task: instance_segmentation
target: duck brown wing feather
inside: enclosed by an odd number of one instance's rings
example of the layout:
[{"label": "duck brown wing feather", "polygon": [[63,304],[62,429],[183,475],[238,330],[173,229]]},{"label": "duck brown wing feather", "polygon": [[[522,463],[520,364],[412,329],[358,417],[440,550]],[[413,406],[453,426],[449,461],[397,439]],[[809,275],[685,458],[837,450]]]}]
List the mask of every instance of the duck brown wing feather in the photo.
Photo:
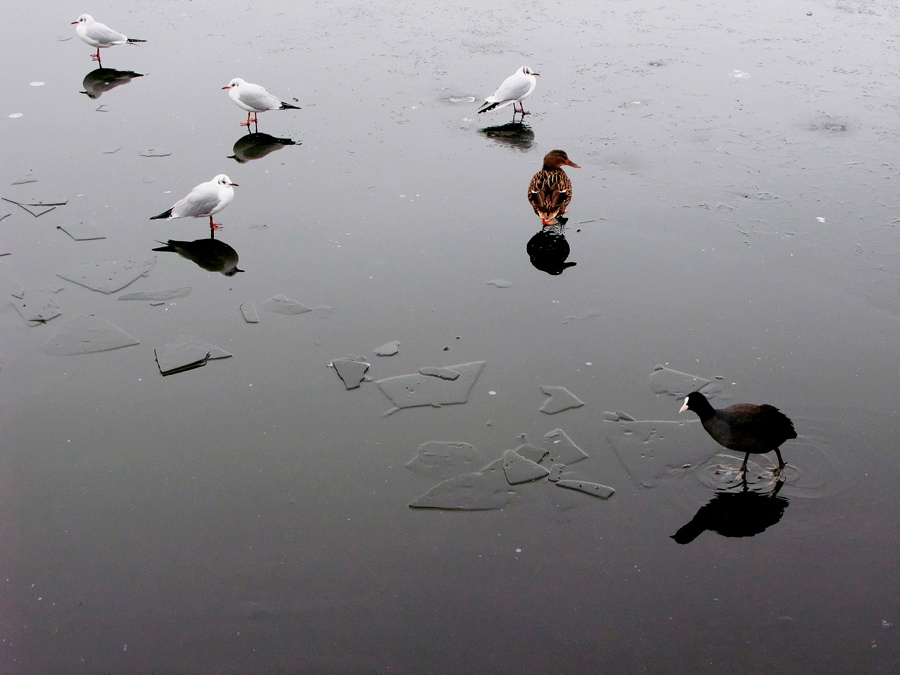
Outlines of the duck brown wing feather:
[{"label": "duck brown wing feather", "polygon": [[559,211],[563,211],[571,200],[572,192],[571,181],[562,169],[543,170],[534,175],[529,185],[529,193],[528,197],[536,214],[541,215],[547,214],[554,215]]}]

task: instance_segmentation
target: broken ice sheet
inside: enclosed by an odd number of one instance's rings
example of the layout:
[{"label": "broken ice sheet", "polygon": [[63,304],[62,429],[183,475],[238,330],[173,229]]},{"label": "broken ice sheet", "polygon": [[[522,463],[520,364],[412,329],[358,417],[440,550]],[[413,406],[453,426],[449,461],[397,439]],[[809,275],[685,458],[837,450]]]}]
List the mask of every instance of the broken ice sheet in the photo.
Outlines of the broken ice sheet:
[{"label": "broken ice sheet", "polygon": [[677,397],[683,397],[692,392],[697,391],[708,384],[710,380],[657,365],[650,377],[651,387],[656,394],[668,394]]},{"label": "broken ice sheet", "polygon": [[155,291],[138,292],[122,295],[117,298],[119,300],[127,300],[150,301],[155,302],[164,301],[175,298],[187,296],[191,291],[193,287],[180,287],[178,288]]},{"label": "broken ice sheet", "polygon": [[511,485],[515,485],[536,480],[544,477],[548,475],[549,471],[535,462],[520,455],[515,450],[506,450],[503,455],[502,459],[504,472],[507,482]]},{"label": "broken ice sheet", "polygon": [[156,261],[156,256],[147,259],[131,260],[107,260],[84,264],[57,276],[87,288],[108,294],[118,291],[132,283],[139,278],[149,273]]},{"label": "broken ice sheet", "polygon": [[164,149],[150,148],[150,149],[139,151],[139,155],[143,157],[153,158],[156,157],[166,157],[171,155],[173,153],[171,151]]},{"label": "broken ice sheet", "polygon": [[52,355],[71,355],[106,351],[139,344],[138,340],[113,324],[95,315],[83,315],[62,324],[54,335],[43,343],[42,347],[44,351]]},{"label": "broken ice sheet", "polygon": [[448,441],[429,441],[419,446],[416,456],[406,464],[407,468],[418,475],[435,479],[447,479],[468,472],[470,473],[479,466],[483,466],[485,461],[477,449],[469,443]]},{"label": "broken ice sheet", "polygon": [[503,470],[503,459],[498,459],[479,471],[454,477],[442,482],[410,503],[410,507],[461,510],[484,510],[499,509],[505,506],[516,492],[511,491]]},{"label": "broken ice sheet", "polygon": [[545,435],[543,444],[548,449],[548,453],[541,463],[548,464],[560,463],[566,465],[572,464],[587,458],[589,456],[580,448],[560,429],[555,429]]},{"label": "broken ice sheet", "polygon": [[663,480],[679,476],[710,459],[720,447],[696,434],[698,420],[684,421],[637,421],[603,422],[608,441],[636,485],[644,487],[653,487]]},{"label": "broken ice sheet", "polygon": [[96,240],[106,238],[103,230],[98,226],[91,223],[79,222],[58,226],[57,229],[61,230],[77,241]]},{"label": "broken ice sheet", "polygon": [[479,361],[450,366],[448,368],[459,373],[459,377],[453,381],[438,377],[418,373],[387,378],[374,382],[378,387],[397,407],[388,412],[393,412],[398,409],[420,406],[435,406],[466,403],[472,388],[484,365],[485,361]]},{"label": "broken ice sheet", "polygon": [[361,356],[350,356],[332,360],[332,365],[348,390],[358,388],[366,373],[370,366]]},{"label": "broken ice sheet", "polygon": [[391,356],[396,355],[399,351],[400,342],[395,340],[394,341],[390,341],[373,350],[374,353],[378,356]]},{"label": "broken ice sheet", "polygon": [[163,376],[180,372],[205,365],[209,359],[220,359],[232,357],[230,353],[212,344],[191,336],[182,334],[173,342],[154,350],[160,372]]},{"label": "broken ice sheet", "polygon": [[534,462],[539,462],[549,453],[546,449],[525,443],[513,449],[516,453]]},{"label": "broken ice sheet", "polygon": [[49,283],[20,290],[12,294],[12,303],[24,320],[32,326],[44,323],[62,314],[56,300],[56,295],[63,289],[61,285],[51,282]]},{"label": "broken ice sheet", "polygon": [[580,407],[585,404],[565,388],[557,386],[541,386],[540,388],[543,393],[551,397],[539,408],[540,411],[549,414],[554,414],[566,410]]},{"label": "broken ice sheet", "polygon": [[615,492],[613,488],[600,484],[586,481],[576,480],[555,480],[557,486],[579,491],[605,500],[612,496]]},{"label": "broken ice sheet", "polygon": [[252,302],[245,302],[240,305],[240,310],[245,321],[245,322],[254,324],[259,322],[258,315],[255,307]]},{"label": "broken ice sheet", "polygon": [[263,301],[262,305],[264,309],[271,312],[289,315],[297,315],[306,313],[312,311],[312,309],[295,300],[292,299],[282,294],[279,294]]}]

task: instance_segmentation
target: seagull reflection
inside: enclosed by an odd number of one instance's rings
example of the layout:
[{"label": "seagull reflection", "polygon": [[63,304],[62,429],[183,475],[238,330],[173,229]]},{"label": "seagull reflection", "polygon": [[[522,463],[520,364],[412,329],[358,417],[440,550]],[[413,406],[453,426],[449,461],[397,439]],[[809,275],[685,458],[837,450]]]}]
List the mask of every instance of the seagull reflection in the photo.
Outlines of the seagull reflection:
[{"label": "seagull reflection", "polygon": [[233,147],[233,155],[227,157],[233,159],[240,163],[245,163],[252,160],[260,159],[273,152],[287,145],[297,145],[298,143],[288,138],[277,138],[268,134],[262,133],[250,133],[237,140]]},{"label": "seagull reflection", "polygon": [[144,75],[131,71],[123,71],[107,68],[100,67],[90,72],[84,77],[83,83],[84,91],[80,92],[87,95],[90,99],[97,99],[104,93],[116,87],[129,83],[133,79]]},{"label": "seagull reflection", "polygon": [[688,544],[705,531],[709,530],[726,537],[750,537],[761,533],[769,527],[779,522],[789,504],[788,499],[777,495],[785,481],[778,481],[775,488],[767,494],[749,490],[745,479],[740,492],[721,491],[716,493],[710,502],[700,508],[691,521],[679,529],[672,537],[678,544]]},{"label": "seagull reflection", "polygon": [[570,252],[570,247],[565,236],[565,228],[566,218],[559,217],[556,225],[544,227],[529,240],[526,249],[532,265],[537,269],[552,275],[560,275],[566,268],[576,266],[576,262],[566,262]]},{"label": "seagull reflection", "polygon": [[244,271],[237,267],[239,258],[236,250],[229,245],[217,239],[212,234],[209,238],[187,241],[169,240],[164,246],[152,249],[154,251],[175,252],[195,263],[202,268],[211,272],[219,272],[228,277]]},{"label": "seagull reflection", "polygon": [[502,125],[487,127],[479,130],[480,133],[500,144],[514,148],[524,152],[530,149],[534,142],[534,133],[529,125],[518,122],[513,122]]}]

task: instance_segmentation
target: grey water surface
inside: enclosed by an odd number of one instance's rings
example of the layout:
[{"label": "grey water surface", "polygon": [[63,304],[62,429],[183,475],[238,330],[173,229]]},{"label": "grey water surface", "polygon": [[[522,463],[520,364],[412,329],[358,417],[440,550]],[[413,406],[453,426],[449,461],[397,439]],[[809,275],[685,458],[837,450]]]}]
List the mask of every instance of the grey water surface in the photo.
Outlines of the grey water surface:
[{"label": "grey water surface", "polygon": [[[181,0],[83,5],[52,1],[9,4],[2,26],[0,209],[0,357],[0,672],[541,673],[899,672],[900,668],[900,461],[900,195],[900,8],[888,0],[637,2],[302,2]],[[772,455],[752,457],[745,496],[734,483],[741,458],[716,445],[691,413],[677,415],[685,389],[702,384],[716,407],[742,402],[774,404],[792,419],[799,437],[782,445],[786,482],[775,492]],[[574,193],[565,226],[544,233],[526,198],[528,182],[554,147],[569,153]],[[149,220],[221,172],[238,185],[212,242],[207,219]],[[541,74],[523,126],[512,127],[512,106],[476,116],[482,100],[523,64]],[[301,110],[263,112],[251,138],[224,87],[235,76],[264,86]],[[145,43],[102,50],[102,74],[70,24],[82,11]],[[188,340],[192,362],[164,377],[156,356]],[[332,364],[365,361],[347,387]],[[203,344],[232,355],[206,364]]]}]

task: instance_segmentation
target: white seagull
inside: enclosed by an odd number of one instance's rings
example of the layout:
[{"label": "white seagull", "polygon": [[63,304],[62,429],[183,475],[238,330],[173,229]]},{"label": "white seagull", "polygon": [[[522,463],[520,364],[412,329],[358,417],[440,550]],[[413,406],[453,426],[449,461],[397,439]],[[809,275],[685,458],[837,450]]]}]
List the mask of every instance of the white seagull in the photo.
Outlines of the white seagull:
[{"label": "white seagull", "polygon": [[100,48],[107,48],[115,45],[141,43],[146,42],[146,40],[130,38],[123,34],[110,28],[106,25],[96,21],[90,14],[83,14],[71,24],[76,26],[76,35],[84,42],[93,47],[97,48],[97,53],[91,56],[96,61],[100,62]]},{"label": "white seagull", "polygon": [[220,224],[213,223],[213,215],[224,209],[234,198],[233,186],[237,186],[226,174],[219,174],[209,181],[200,184],[193,188],[187,196],[177,202],[172,208],[150,219],[172,219],[188,217],[200,218],[209,216],[210,221],[210,230],[222,229]]},{"label": "white seagull", "polygon": [[240,78],[234,78],[230,83],[222,88],[229,90],[229,97],[239,107],[248,112],[247,122],[241,123],[241,126],[249,126],[251,122],[250,115],[253,114],[253,123],[257,123],[257,113],[272,110],[299,109],[299,107],[289,104],[270,94],[261,86],[253,83],[249,83]]},{"label": "white seagull", "polygon": [[[523,66],[512,75],[504,80],[498,89],[486,99],[483,105],[477,112],[481,113],[498,108],[514,103],[514,116],[518,111],[523,115],[530,114],[523,109],[522,100],[527,97],[534,91],[539,73],[533,72],[528,66]],[[519,104],[521,110],[516,110],[515,103]]]}]

